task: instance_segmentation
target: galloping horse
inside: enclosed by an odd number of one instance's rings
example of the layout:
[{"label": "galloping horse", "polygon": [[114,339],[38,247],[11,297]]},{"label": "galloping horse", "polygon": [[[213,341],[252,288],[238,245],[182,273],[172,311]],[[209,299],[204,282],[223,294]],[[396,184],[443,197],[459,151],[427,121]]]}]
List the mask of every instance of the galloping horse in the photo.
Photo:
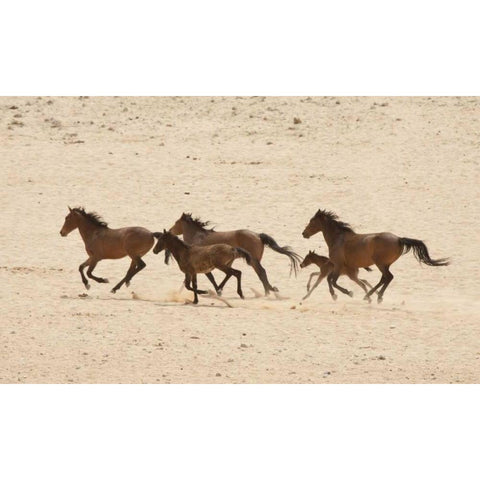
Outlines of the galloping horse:
[{"label": "galloping horse", "polygon": [[[197,218],[193,218],[191,214],[183,213],[182,215],[169,230],[173,235],[182,235],[185,242],[191,245],[210,245],[222,243],[241,248],[247,251],[251,256],[254,261],[251,264],[263,284],[266,296],[271,291],[277,292],[279,290],[270,284],[265,270],[260,263],[263,255],[265,244],[277,252],[287,256],[290,260],[291,264],[291,268],[296,274],[298,270],[298,265],[301,259],[289,246],[280,247],[272,237],[263,233],[258,234],[252,231],[244,229],[229,231],[217,231],[206,228],[210,222],[203,222]],[[219,287],[220,292],[225,284],[227,279],[224,279]]]},{"label": "galloping horse", "polygon": [[194,303],[198,304],[198,294],[205,294],[208,292],[197,289],[197,273],[205,273],[215,286],[211,271],[216,268],[221,270],[227,275],[227,279],[234,275],[237,279],[237,293],[242,299],[244,298],[241,286],[241,271],[231,267],[234,260],[238,258],[244,258],[249,265],[252,259],[249,253],[244,249],[224,244],[217,244],[206,246],[192,246],[187,244],[169,232],[165,231],[158,236],[158,240],[153,250],[153,254],[157,254],[164,249],[169,251],[173,255],[177,262],[181,271],[185,274],[185,287],[189,290],[194,292]]},{"label": "galloping horse", "polygon": [[99,283],[108,283],[108,279],[94,276],[93,271],[99,261],[103,259],[119,259],[128,255],[131,259],[131,264],[125,276],[110,292],[114,293],[125,283],[128,288],[131,278],[147,266],[141,258],[153,247],[154,239],[159,233],[153,233],[142,227],[128,227],[117,229],[112,229],[94,212],[87,213],[83,207],[69,208],[69,212],[60,231],[61,236],[65,236],[78,227],[89,258],[79,266],[81,277],[86,289],[91,288],[83,272],[84,268],[88,266],[87,276]]},{"label": "galloping horse", "polygon": [[[313,251],[309,251],[300,265],[302,269],[312,264],[316,264],[320,268],[320,272],[315,272],[310,275],[307,285],[307,294],[303,297],[303,301],[308,298],[316,287],[320,284],[323,279],[327,276],[327,281],[330,293],[333,299],[336,300],[337,296],[334,292],[331,282],[331,278],[330,274],[334,271],[334,264],[325,256],[318,255]],[[358,269],[355,270],[354,275],[349,277],[361,287],[367,294],[368,292],[367,287],[372,288],[368,281],[358,278]],[[315,275],[319,277],[311,289],[310,288],[311,281]],[[368,267],[366,267],[367,272],[372,270]],[[346,273],[344,270],[342,273]]]},{"label": "galloping horse", "polygon": [[427,247],[422,241],[398,236],[388,232],[365,234],[358,234],[354,232],[350,225],[339,220],[337,215],[330,211],[318,210],[310,220],[302,234],[305,239],[321,231],[329,249],[329,257],[334,266],[331,279],[333,286],[351,297],[353,293],[337,285],[337,279],[344,270],[349,277],[359,268],[375,264],[382,274],[380,281],[365,295],[364,299],[369,300],[370,296],[379,288],[383,287],[378,292],[378,303],[382,302],[385,290],[394,278],[389,269],[390,265],[396,261],[401,255],[408,252],[412,249],[414,254],[418,261],[430,266],[445,266],[450,264],[447,258],[435,260],[430,257]]}]

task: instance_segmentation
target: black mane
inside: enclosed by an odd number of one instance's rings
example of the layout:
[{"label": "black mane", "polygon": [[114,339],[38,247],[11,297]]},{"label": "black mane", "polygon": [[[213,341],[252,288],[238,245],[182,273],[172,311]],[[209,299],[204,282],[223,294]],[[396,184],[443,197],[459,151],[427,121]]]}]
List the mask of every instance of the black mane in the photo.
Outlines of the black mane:
[{"label": "black mane", "polygon": [[333,212],[331,211],[323,210],[319,209],[315,214],[315,218],[322,217],[323,217],[332,222],[339,228],[343,231],[354,233],[354,231],[351,226],[351,225],[345,222],[339,220],[337,215]]},{"label": "black mane", "polygon": [[186,221],[193,224],[198,227],[202,229],[211,231],[215,231],[214,228],[207,229],[206,227],[212,223],[209,221],[203,221],[198,217],[193,217],[191,213],[183,213],[181,218]]},{"label": "black mane", "polygon": [[71,210],[75,211],[83,216],[89,220],[96,226],[105,228],[109,226],[108,225],[97,213],[93,212],[89,212],[87,213],[83,207],[76,207]]}]

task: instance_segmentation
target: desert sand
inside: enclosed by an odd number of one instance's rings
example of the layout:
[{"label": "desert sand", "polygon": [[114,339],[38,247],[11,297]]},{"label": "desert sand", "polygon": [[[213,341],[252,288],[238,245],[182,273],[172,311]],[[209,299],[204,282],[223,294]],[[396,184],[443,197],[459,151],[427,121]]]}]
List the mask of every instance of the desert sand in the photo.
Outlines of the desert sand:
[{"label": "desert sand", "polygon": [[[0,148],[2,183],[0,369],[0,383],[478,383],[480,379],[480,312],[479,283],[480,200],[479,196],[480,98],[467,97],[213,97],[186,98],[174,97],[4,97],[0,99]],[[451,266],[435,268],[419,264],[410,252],[390,268],[395,277],[380,304],[364,302],[361,289],[344,276],[338,282],[356,292],[353,298],[340,294],[335,303],[323,282],[307,301],[300,302],[313,266],[290,278],[288,259],[267,248],[262,262],[281,297],[256,298],[254,291],[263,289],[253,270],[240,260],[234,265],[242,270],[245,301],[237,297],[233,280],[223,292],[233,309],[215,299],[201,297],[198,307],[185,302],[193,297],[180,289],[183,277],[176,264],[164,265],[163,256],[145,255],[146,268],[114,295],[109,290],[127,271],[129,259],[100,262],[94,273],[110,279],[110,284],[95,284],[86,292],[77,268],[87,257],[78,230],[63,239],[59,232],[70,205],[99,213],[112,228],[139,225],[155,231],[170,227],[183,212],[190,212],[221,230],[244,228],[271,235],[281,245],[289,245],[303,257],[310,249],[327,256],[326,244],[321,233],[305,240],[300,232],[319,208],[331,210],[360,233],[387,231],[425,241],[433,258],[451,257]],[[374,285],[381,275],[375,270],[360,274]],[[200,286],[209,287],[206,277],[199,277]]]}]

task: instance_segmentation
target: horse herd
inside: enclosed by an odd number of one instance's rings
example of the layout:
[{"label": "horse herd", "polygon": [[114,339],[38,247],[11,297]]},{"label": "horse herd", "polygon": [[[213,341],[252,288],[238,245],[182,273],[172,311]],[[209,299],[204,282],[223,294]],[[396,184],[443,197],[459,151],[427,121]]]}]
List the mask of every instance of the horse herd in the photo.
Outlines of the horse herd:
[{"label": "horse herd", "polygon": [[[313,263],[319,267],[321,271],[310,274],[305,300],[325,277],[333,300],[337,298],[334,288],[347,295],[354,296],[352,292],[338,285],[337,281],[340,275],[346,275],[366,292],[364,299],[371,303],[371,295],[378,290],[378,303],[382,302],[384,292],[394,277],[388,268],[403,254],[412,250],[418,261],[430,266],[445,266],[450,263],[446,258],[435,260],[431,258],[423,241],[397,236],[391,233],[357,234],[348,223],[343,222],[332,212],[320,209],[310,220],[302,234],[305,239],[321,231],[329,250],[329,258],[317,255],[312,251],[303,259],[289,247],[280,247],[272,237],[263,233],[259,234],[245,229],[221,232],[208,227],[209,223],[184,213],[168,231],[152,232],[142,227],[129,227],[112,229],[95,213],[85,211],[83,207],[69,208],[69,212],[59,233],[63,236],[78,228],[89,258],[79,266],[80,275],[86,288],[91,288],[83,271],[87,268],[87,277],[100,283],[108,283],[108,279],[95,276],[93,272],[98,262],[103,259],[117,259],[128,256],[132,259],[125,277],[110,291],[114,293],[124,284],[128,286],[133,277],[146,266],[142,258],[152,247],[157,239],[153,250],[155,254],[165,250],[165,263],[172,254],[185,276],[184,281],[185,287],[194,292],[194,303],[198,303],[198,295],[208,293],[197,288],[197,274],[205,274],[219,296],[230,277],[234,276],[237,281],[237,293],[242,299],[241,271],[231,267],[235,259],[242,258],[254,269],[263,285],[266,295],[279,290],[270,284],[266,272],[261,263],[265,245],[289,258],[291,269],[296,274],[299,266],[303,268]],[[358,278],[359,268],[369,269],[375,264],[382,274],[378,283],[372,287],[367,281]],[[222,270],[226,277],[218,285],[212,273],[214,269]],[[311,282],[315,276],[319,276],[311,289]],[[183,242],[178,236],[183,234]]]}]

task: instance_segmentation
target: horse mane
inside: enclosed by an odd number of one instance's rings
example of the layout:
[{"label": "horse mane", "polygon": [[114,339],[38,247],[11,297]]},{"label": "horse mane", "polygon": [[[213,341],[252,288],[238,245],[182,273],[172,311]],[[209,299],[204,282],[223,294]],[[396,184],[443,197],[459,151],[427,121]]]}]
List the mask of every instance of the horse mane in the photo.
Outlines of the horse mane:
[{"label": "horse mane", "polygon": [[350,224],[347,223],[339,220],[337,215],[333,212],[331,211],[323,210],[319,209],[315,214],[315,218],[323,217],[325,218],[336,225],[342,231],[354,233],[354,231]]},{"label": "horse mane", "polygon": [[204,230],[213,231],[211,232],[215,231],[213,227],[209,229],[205,227],[211,224],[211,222],[209,221],[203,221],[198,217],[193,217],[191,213],[183,213],[181,218],[186,221]]},{"label": "horse mane", "polygon": [[79,213],[85,218],[91,221],[94,225],[99,227],[106,228],[108,227],[108,225],[97,213],[93,212],[89,212],[87,213],[84,208],[85,207],[76,207],[71,210],[78,212],[76,213]]}]

